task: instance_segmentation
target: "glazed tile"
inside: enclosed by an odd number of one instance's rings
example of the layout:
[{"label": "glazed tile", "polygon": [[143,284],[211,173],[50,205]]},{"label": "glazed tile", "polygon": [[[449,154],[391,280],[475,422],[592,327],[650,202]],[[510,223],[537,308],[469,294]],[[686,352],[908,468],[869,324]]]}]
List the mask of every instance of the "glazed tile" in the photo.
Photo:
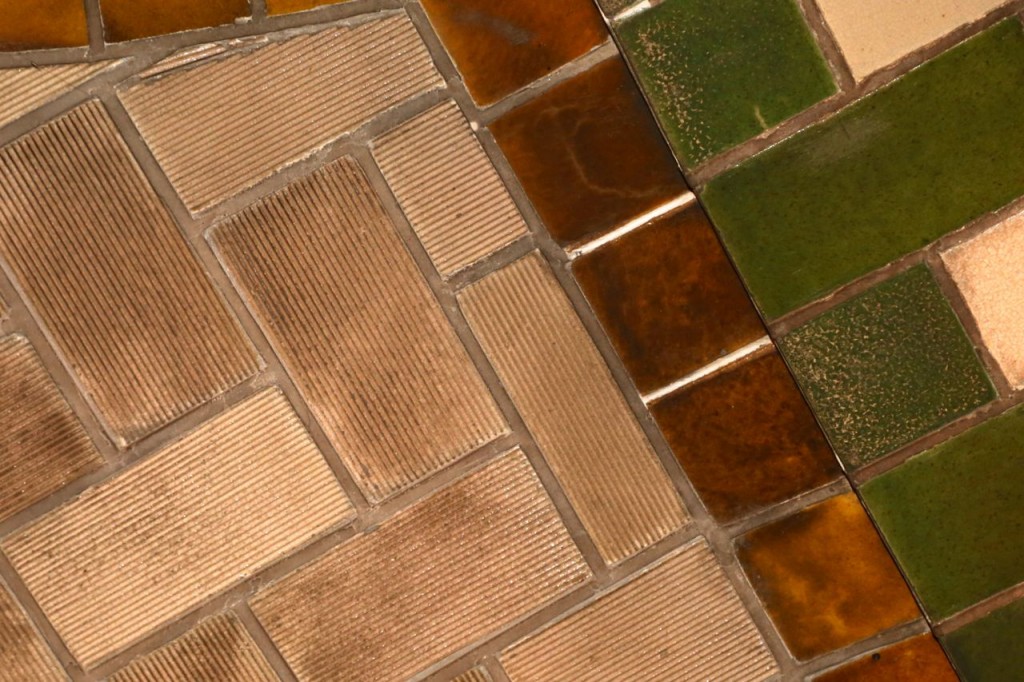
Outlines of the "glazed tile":
[{"label": "glazed tile", "polygon": [[84,1],[80,0],[37,0],[29,3],[24,0],[0,0],[0,15],[4,16],[0,24],[0,51],[83,46],[88,45],[88,33]]},{"label": "glazed tile", "polygon": [[65,682],[68,678],[24,612],[4,585],[0,582],[0,679],[4,682]]},{"label": "glazed tile", "polygon": [[1024,682],[1024,601],[1016,601],[942,638],[950,655],[966,682]]},{"label": "glazed tile", "polygon": [[919,265],[878,285],[859,296],[823,314],[781,339],[781,347],[838,455],[851,467],[861,466],[944,425],[994,399],[995,393],[965,332],[925,265]]},{"label": "glazed tile", "polygon": [[702,195],[710,215],[760,308],[773,319],[932,241],[1024,193],[1024,156],[1016,152],[1024,143],[1024,89],[1015,86],[1024,78],[1024,36],[1020,22],[1004,21],[818,124],[771,148],[711,181]]},{"label": "glazed tile", "polygon": [[117,42],[233,23],[238,19],[250,17],[250,9],[248,0],[162,0],[99,0],[102,17],[104,37],[107,42]]},{"label": "glazed tile", "polygon": [[813,678],[813,682],[958,682],[958,678],[941,647],[931,634],[924,634],[884,648],[859,658]]},{"label": "glazed tile", "polygon": [[275,15],[291,13],[309,10],[325,6],[340,4],[350,0],[265,0],[268,15]]},{"label": "glazed tile", "polygon": [[598,4],[604,12],[607,17],[612,17],[636,2],[638,0],[596,0]]},{"label": "glazed tile", "polygon": [[0,89],[4,94],[0,104],[0,126],[7,125],[44,104],[69,91],[110,66],[113,62],[98,62],[89,64],[67,64],[63,65],[4,69],[0,70]]}]

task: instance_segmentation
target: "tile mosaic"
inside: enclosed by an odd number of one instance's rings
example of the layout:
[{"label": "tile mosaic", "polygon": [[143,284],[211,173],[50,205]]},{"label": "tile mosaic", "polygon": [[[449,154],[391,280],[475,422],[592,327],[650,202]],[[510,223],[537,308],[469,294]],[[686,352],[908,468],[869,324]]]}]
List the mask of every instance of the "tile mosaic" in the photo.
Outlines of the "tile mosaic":
[{"label": "tile mosaic", "polygon": [[781,347],[840,458],[851,467],[861,466],[940,427],[992,400],[996,395],[963,328],[925,265],[919,265],[878,285],[859,296],[823,314],[781,339]]},{"label": "tile mosaic", "polygon": [[1020,22],[1006,21],[960,45],[823,122],[771,148],[711,181],[702,195],[712,219],[758,304],[768,318],[775,318],[932,241],[1024,193],[1024,155],[1015,153],[1024,143],[1024,90],[1015,86],[1024,76],[1024,36]]},{"label": "tile mosaic", "polygon": [[406,488],[508,430],[503,419],[465,351],[357,164],[345,157],[243,211],[211,232],[211,241],[237,283],[284,364],[330,440],[356,480],[371,499],[380,500]]},{"label": "tile mosaic", "polygon": [[544,455],[605,561],[612,563],[625,559],[683,526],[687,515],[671,482],[610,374],[609,370],[555,278],[540,256],[535,253],[490,275],[462,291],[458,300],[479,340]]},{"label": "tile mosaic", "polygon": [[0,682],[24,682],[28,680],[35,682],[65,682],[68,678],[24,612],[4,585],[0,582]]},{"label": "tile mosaic", "polygon": [[913,597],[854,493],[846,493],[749,532],[737,541],[738,558],[790,651],[800,660],[806,660],[867,638],[918,618],[920,614]]},{"label": "tile mosaic", "polygon": [[118,42],[183,31],[229,24],[250,15],[249,0],[204,0],[200,3],[193,0],[99,0],[102,17],[104,37],[107,42]]},{"label": "tile mosaic", "polygon": [[73,373],[120,445],[130,444],[253,375],[261,365],[258,357],[202,270],[182,236],[142,174],[100,103],[91,101],[0,150],[0,253]]},{"label": "tile mosaic", "polygon": [[265,0],[267,13],[270,15],[277,15],[298,12],[336,4],[340,4],[350,0]]},{"label": "tile mosaic", "polygon": [[88,33],[84,0],[36,0],[32,2],[21,0],[0,0],[0,13],[3,17],[0,27],[0,50],[6,51],[81,46],[88,45]]},{"label": "tile mosaic", "polygon": [[500,117],[490,128],[527,194],[552,236],[563,245],[579,241],[621,225],[688,191],[684,181],[623,61],[615,56],[541,94]]},{"label": "tile mosaic", "polygon": [[0,126],[6,125],[79,85],[98,73],[111,66],[112,62],[97,62],[84,64],[69,64],[52,66],[0,69],[0,90],[5,94],[0,102]]},{"label": "tile mosaic", "polygon": [[931,634],[924,634],[884,648],[812,678],[814,682],[958,682],[958,678],[941,647]]},{"label": "tile mosaic", "polygon": [[257,595],[251,606],[301,682],[332,679],[343,669],[349,682],[387,682],[406,679],[586,582],[591,575],[527,459],[516,451],[425,499],[373,530],[346,543]]},{"label": "tile mosaic", "polygon": [[451,680],[451,682],[491,682],[492,678],[490,676],[483,668],[475,668]]},{"label": "tile mosaic", "polygon": [[943,641],[954,662],[967,682],[1024,682],[1024,601],[1018,601],[995,611],[984,617],[944,637]]},{"label": "tile mosaic", "polygon": [[7,538],[1,547],[71,652],[88,669],[199,605],[204,600],[237,583],[352,517],[352,509],[332,472],[283,396],[270,388],[217,417],[128,470],[90,490]]}]

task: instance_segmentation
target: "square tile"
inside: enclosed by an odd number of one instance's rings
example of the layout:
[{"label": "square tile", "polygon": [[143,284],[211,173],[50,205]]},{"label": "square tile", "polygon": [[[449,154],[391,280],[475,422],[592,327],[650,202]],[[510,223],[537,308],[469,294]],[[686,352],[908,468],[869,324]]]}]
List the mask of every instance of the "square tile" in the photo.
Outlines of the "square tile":
[{"label": "square tile", "polygon": [[249,0],[99,0],[103,23],[104,37],[107,42],[117,42],[137,39],[194,29],[212,27],[233,23],[238,19],[250,15]]},{"label": "square tile", "polygon": [[951,666],[942,648],[929,632],[881,649],[842,665],[825,673],[812,678],[812,682],[959,682],[959,678]]},{"label": "square tile", "polygon": [[1024,678],[1024,601],[1017,601],[994,612],[946,636],[943,640],[955,664],[967,682],[1021,682]]},{"label": "square tile", "polygon": [[0,0],[0,15],[3,19],[0,23],[0,51],[83,46],[88,45],[88,33],[84,0]]}]

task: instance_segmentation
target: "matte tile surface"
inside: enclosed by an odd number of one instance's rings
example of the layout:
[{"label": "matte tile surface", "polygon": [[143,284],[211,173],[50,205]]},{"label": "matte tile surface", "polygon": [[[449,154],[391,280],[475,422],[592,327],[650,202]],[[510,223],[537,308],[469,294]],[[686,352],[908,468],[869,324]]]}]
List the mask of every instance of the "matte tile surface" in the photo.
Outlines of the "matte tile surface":
[{"label": "matte tile surface", "polygon": [[0,102],[0,126],[8,124],[75,87],[96,74],[110,66],[113,62],[97,62],[82,64],[68,64],[51,66],[1,69],[0,74],[0,92],[4,92]]},{"label": "matte tile surface", "polygon": [[236,19],[249,16],[250,10],[248,0],[100,0],[105,41],[116,42],[136,39],[194,29],[210,27],[233,23]]},{"label": "matte tile surface", "polygon": [[476,668],[465,673],[451,680],[451,682],[491,682],[491,678],[485,670],[481,668]]},{"label": "matte tile surface", "polygon": [[813,677],[813,682],[959,682],[958,678],[941,647],[931,634],[925,634],[904,641],[864,656],[819,676]]},{"label": "matte tile surface", "polygon": [[967,682],[1024,682],[1024,601],[1018,601],[994,612],[945,637],[944,642],[954,662]]},{"label": "matte tile surface", "polygon": [[31,49],[82,46],[89,44],[84,0],[0,0],[0,15],[3,19],[0,23],[0,50],[27,50]]},{"label": "matte tile surface", "polygon": [[4,585],[0,582],[0,682],[63,682],[68,679],[24,612]]}]

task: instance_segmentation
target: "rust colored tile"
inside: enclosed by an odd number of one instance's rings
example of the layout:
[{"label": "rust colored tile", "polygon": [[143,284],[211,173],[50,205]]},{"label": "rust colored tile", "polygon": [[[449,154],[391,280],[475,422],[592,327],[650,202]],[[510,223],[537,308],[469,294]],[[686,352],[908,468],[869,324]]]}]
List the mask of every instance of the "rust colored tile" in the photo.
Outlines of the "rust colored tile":
[{"label": "rust colored tile", "polygon": [[206,277],[184,239],[130,155],[99,102],[90,102],[0,150],[0,252],[73,373],[120,445],[130,444],[253,375],[259,368],[260,360]]},{"label": "rust colored tile", "polygon": [[8,124],[87,80],[101,71],[111,66],[112,62],[97,62],[80,64],[4,69],[0,70],[0,92],[4,92],[0,102],[0,126]]},{"label": "rust colored tile", "polygon": [[706,544],[700,540],[636,579],[512,648],[502,656],[502,664],[513,682],[603,682],[611,680],[643,680],[647,682],[675,682],[679,680],[726,680],[733,682],[764,680],[780,671],[750,617]]},{"label": "rust colored tile", "polygon": [[233,23],[236,19],[250,16],[249,0],[100,0],[105,40],[109,42],[117,42]]},{"label": "rust colored tile", "polygon": [[266,0],[267,13],[270,15],[277,15],[297,12],[309,10],[324,6],[340,4],[349,0]]},{"label": "rust colored tile", "polygon": [[553,237],[563,245],[587,239],[637,217],[686,192],[687,187],[641,95],[621,59],[616,56],[538,96],[499,118],[490,128],[529,197]]},{"label": "rust colored tile", "polygon": [[466,120],[454,101],[440,105],[377,140],[374,145],[374,156],[414,229],[440,273],[447,277],[527,234],[527,227],[504,185]]},{"label": "rust colored tile", "polygon": [[475,668],[451,680],[451,682],[491,682],[492,679],[485,669],[481,668]]},{"label": "rust colored tile", "polygon": [[831,482],[842,474],[838,463],[781,358],[773,351],[747,358],[704,380],[655,402],[650,408],[674,453],[711,514],[720,522],[731,522]]},{"label": "rust colored tile", "polygon": [[342,669],[348,682],[386,682],[404,680],[523,617],[589,579],[591,574],[526,458],[515,451],[395,516],[370,533],[361,535],[256,595],[252,607],[300,681],[334,680]]},{"label": "rust colored tile", "polygon": [[884,648],[813,678],[813,682],[958,682],[959,678],[950,665],[941,647],[931,634],[924,634]]},{"label": "rust colored tile", "polygon": [[418,94],[444,85],[413,25],[404,14],[275,42],[256,50],[230,56],[140,84],[118,93],[132,118],[177,191],[193,212],[204,210],[253,185],[355,129],[381,113]]},{"label": "rust colored tile", "polygon": [[88,31],[83,0],[0,0],[0,16],[4,17],[0,24],[0,50],[16,50],[84,46],[88,44]]},{"label": "rust colored tile", "polygon": [[302,179],[213,229],[210,239],[235,278],[278,353],[326,433],[355,478],[372,499],[381,500],[409,486],[508,430],[497,408],[357,164],[346,158]]},{"label": "rust colored tile", "polygon": [[864,639],[920,617],[920,613],[909,590],[854,493],[847,493],[812,506],[786,518],[751,531],[737,541],[738,558],[791,652],[800,660],[806,660]]},{"label": "rust colored tile", "polygon": [[492,104],[586,53],[606,40],[608,34],[600,14],[590,0],[563,0],[557,3],[531,1],[497,2],[490,0],[421,0],[430,20],[460,72],[473,99],[480,105]]},{"label": "rust colored tile", "polygon": [[460,294],[459,301],[473,329],[578,514],[605,560],[611,563],[625,559],[676,530],[686,522],[686,513],[672,484],[613,379],[608,368],[550,270],[535,253],[471,285]]},{"label": "rust colored tile", "polygon": [[74,656],[86,667],[90,668],[319,536],[351,519],[354,512],[332,472],[283,396],[275,389],[268,389],[210,421],[130,469],[88,491],[8,538],[2,548]]},{"label": "rust colored tile", "polygon": [[68,679],[34,627],[4,585],[0,582],[0,681],[7,682],[63,682]]}]

